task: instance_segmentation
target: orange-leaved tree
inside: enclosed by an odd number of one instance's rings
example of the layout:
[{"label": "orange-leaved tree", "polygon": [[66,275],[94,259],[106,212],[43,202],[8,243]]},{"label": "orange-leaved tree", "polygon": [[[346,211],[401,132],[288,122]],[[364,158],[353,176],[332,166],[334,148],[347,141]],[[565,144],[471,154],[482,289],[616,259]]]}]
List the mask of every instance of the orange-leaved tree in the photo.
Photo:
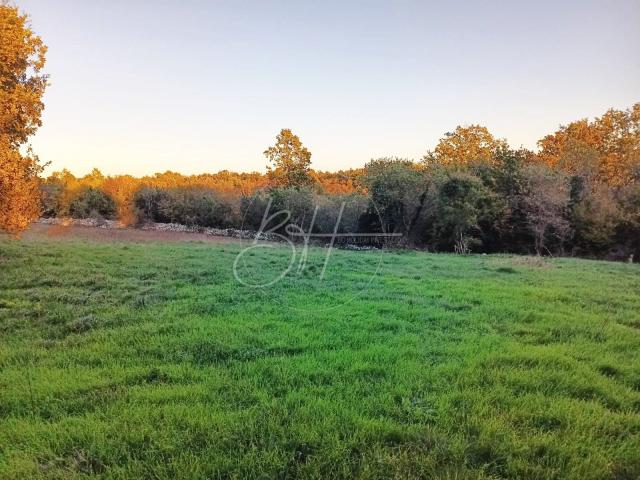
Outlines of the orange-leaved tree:
[{"label": "orange-leaved tree", "polygon": [[598,180],[614,186],[626,185],[635,181],[640,175],[640,102],[625,110],[610,109],[605,114],[590,121],[586,119],[578,120],[562,126],[553,134],[545,136],[538,143],[540,150],[537,156],[540,161],[552,167],[556,167],[573,174],[581,174],[587,171]]},{"label": "orange-leaved tree", "polygon": [[4,230],[12,234],[17,234],[26,228],[40,213],[39,178],[42,168],[37,157],[28,148],[24,154],[20,149],[41,124],[40,117],[44,106],[41,99],[47,84],[47,76],[41,72],[45,62],[46,47],[42,41],[31,29],[27,15],[5,2],[0,2],[0,230]]},{"label": "orange-leaved tree", "polygon": [[129,225],[135,222],[134,201],[136,192],[141,186],[140,180],[130,175],[118,175],[120,176],[107,177],[101,185],[102,190],[110,196],[115,201],[117,217],[122,224]]},{"label": "orange-leaved tree", "polygon": [[458,126],[454,132],[447,132],[444,137],[440,139],[434,150],[427,153],[423,158],[423,162],[427,164],[436,164],[450,166],[463,166],[475,162],[493,162],[495,150],[501,147],[505,147],[506,143],[504,140],[496,139],[489,131],[486,127],[479,125],[470,125],[468,126]]},{"label": "orange-leaved tree", "polygon": [[291,129],[282,129],[277,136],[275,145],[270,147],[264,151],[264,154],[270,162],[267,168],[274,184],[278,186],[293,187],[299,187],[309,185],[313,183],[310,166],[311,160],[311,152],[303,145],[298,136],[292,133]]}]

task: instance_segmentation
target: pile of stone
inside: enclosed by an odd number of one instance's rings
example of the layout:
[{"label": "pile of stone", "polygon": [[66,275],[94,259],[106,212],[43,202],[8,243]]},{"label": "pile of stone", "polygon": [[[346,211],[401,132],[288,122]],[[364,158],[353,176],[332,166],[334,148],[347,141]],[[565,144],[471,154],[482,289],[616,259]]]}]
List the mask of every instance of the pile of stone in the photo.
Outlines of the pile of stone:
[{"label": "pile of stone", "polygon": [[[181,232],[200,233],[215,236],[229,237],[243,239],[253,239],[257,237],[257,232],[252,230],[245,230],[229,228],[225,229],[221,229],[208,227],[190,226],[173,223],[146,223],[138,227],[144,230],[165,231]],[[280,240],[277,235],[263,232],[260,236],[260,240],[275,241]]]},{"label": "pile of stone", "polygon": [[109,229],[120,228],[125,228],[119,221],[91,218],[80,219],[64,218],[58,218],[52,217],[50,218],[42,218],[38,220],[38,223],[51,225],[74,226],[93,227]]},{"label": "pile of stone", "polygon": [[[138,228],[142,230],[155,231],[197,233],[215,236],[229,237],[243,239],[255,239],[257,235],[257,231],[228,228],[229,229],[223,229],[184,225],[175,223],[152,223],[150,222],[130,228]],[[93,227],[109,229],[128,228],[120,222],[111,220],[89,218],[85,219],[59,218],[42,218],[37,222],[42,224],[72,226]],[[276,234],[262,232],[260,235],[260,240],[273,241],[277,241],[282,240]]]},{"label": "pile of stone", "polygon": [[[242,239],[255,239],[258,233],[252,230],[228,228],[224,229],[186,225],[174,223],[156,223],[150,222],[134,226],[127,226],[118,221],[102,219],[89,218],[83,219],[61,218],[42,218],[37,222],[43,224],[71,226],[94,227],[108,229],[135,228],[143,230],[153,231],[189,233],[197,233],[214,236],[227,237]],[[335,248],[361,251],[378,249],[383,245],[362,244],[358,242],[358,236],[354,234],[354,237],[342,238],[332,244]],[[276,234],[264,232],[260,234],[260,240],[277,242],[282,241],[282,237]],[[331,245],[326,244],[327,247]]]}]

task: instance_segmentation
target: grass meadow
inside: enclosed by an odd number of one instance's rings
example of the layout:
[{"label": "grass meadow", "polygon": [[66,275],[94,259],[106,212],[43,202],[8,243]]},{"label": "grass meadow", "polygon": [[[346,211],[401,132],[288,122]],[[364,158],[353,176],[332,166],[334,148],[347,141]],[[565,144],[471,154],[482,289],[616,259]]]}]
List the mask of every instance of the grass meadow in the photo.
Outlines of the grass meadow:
[{"label": "grass meadow", "polygon": [[[253,288],[234,279],[233,264],[242,245],[195,242],[108,242],[39,236],[18,240],[0,239],[0,479],[142,478],[169,479],[263,478],[640,479],[640,266],[582,260],[483,255],[461,256],[415,252],[333,251],[323,281],[319,281],[326,250],[313,247],[303,268],[297,265],[280,281],[266,288]],[[290,263],[291,251],[285,246],[251,250],[242,257],[241,276],[247,283],[266,282]]]}]

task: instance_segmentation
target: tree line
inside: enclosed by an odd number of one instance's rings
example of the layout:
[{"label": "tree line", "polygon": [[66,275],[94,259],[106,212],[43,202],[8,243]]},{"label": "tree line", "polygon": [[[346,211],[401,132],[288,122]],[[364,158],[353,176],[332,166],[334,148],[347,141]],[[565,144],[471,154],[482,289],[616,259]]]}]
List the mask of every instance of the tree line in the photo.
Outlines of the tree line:
[{"label": "tree line", "polygon": [[315,232],[332,232],[339,217],[339,232],[399,233],[403,245],[437,251],[539,253],[640,260],[640,102],[625,110],[611,109],[598,118],[575,121],[540,139],[537,152],[513,148],[480,125],[460,126],[448,133],[418,161],[398,158],[373,159],[362,168],[323,173],[311,169],[311,153],[291,130],[282,129],[274,144],[263,152],[269,163],[266,174],[225,172],[187,176],[172,172],[137,178],[129,175],[105,176],[96,170],[80,178],[65,170],[41,179],[44,166],[29,148],[28,140],[41,124],[42,96],[49,82],[43,70],[47,48],[30,26],[28,16],[6,2],[0,2],[0,229],[16,235],[41,215],[117,219],[126,224],[145,222],[174,222],[206,227],[259,229],[266,207],[291,212],[290,222]]},{"label": "tree line", "polygon": [[291,213],[290,222],[317,233],[332,233],[340,213],[339,233],[401,233],[400,245],[437,251],[474,252],[507,252],[581,256],[617,259],[640,258],[640,103],[626,110],[610,110],[592,121],[581,120],[562,127],[539,141],[539,152],[511,148],[505,140],[495,138],[486,128],[478,125],[460,126],[446,135],[419,161],[397,158],[373,159],[362,168],[332,173],[312,170],[310,153],[295,134],[283,128],[274,144],[264,152],[269,162],[266,174],[225,172],[188,176],[170,172],[139,178],[128,176],[106,177],[96,170],[80,179],[65,171],[54,174],[42,183],[44,215],[120,219],[126,223],[169,222],[205,227],[259,229],[268,205],[272,212],[285,210]]}]

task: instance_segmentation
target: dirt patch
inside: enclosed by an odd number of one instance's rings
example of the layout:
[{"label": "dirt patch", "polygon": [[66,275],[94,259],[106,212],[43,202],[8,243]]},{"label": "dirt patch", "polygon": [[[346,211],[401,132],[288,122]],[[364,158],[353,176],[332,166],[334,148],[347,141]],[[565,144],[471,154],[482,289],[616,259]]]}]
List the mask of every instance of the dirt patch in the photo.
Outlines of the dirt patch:
[{"label": "dirt patch", "polygon": [[149,230],[145,230],[133,228],[104,228],[87,226],[35,223],[21,236],[26,239],[35,239],[45,237],[52,239],[58,238],[65,239],[70,237],[80,239],[109,242],[196,242],[219,243],[245,243],[249,240],[242,240],[237,238],[217,236],[202,233]]}]

